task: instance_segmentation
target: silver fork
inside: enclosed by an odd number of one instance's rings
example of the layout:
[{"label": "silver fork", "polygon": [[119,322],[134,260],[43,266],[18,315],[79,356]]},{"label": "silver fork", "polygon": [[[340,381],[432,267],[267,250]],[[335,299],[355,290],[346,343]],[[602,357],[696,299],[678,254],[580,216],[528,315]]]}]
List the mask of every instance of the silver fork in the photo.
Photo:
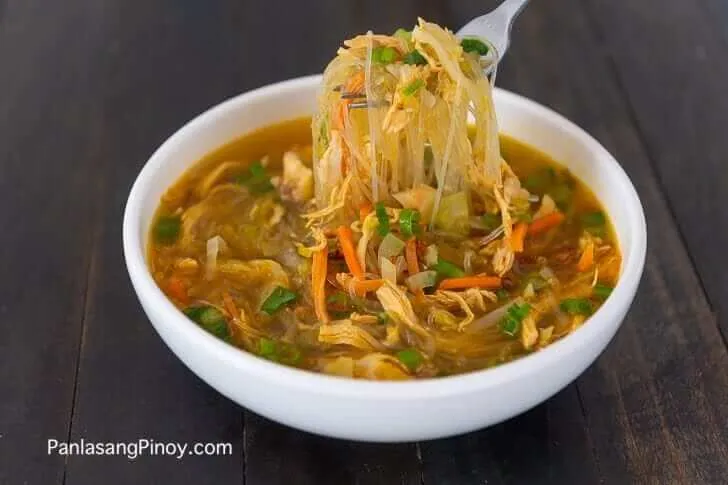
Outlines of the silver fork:
[{"label": "silver fork", "polygon": [[[487,75],[492,73],[495,67],[505,54],[510,43],[510,35],[513,22],[526,5],[529,0],[504,0],[500,5],[489,13],[473,19],[460,29],[456,34],[459,38],[475,37],[487,40],[495,52],[486,54],[489,61],[484,63]],[[349,98],[355,100],[348,106],[352,108],[374,107],[373,103],[368,102],[364,94],[359,94],[342,92],[342,98]],[[382,105],[383,101],[379,101],[376,106]]]}]

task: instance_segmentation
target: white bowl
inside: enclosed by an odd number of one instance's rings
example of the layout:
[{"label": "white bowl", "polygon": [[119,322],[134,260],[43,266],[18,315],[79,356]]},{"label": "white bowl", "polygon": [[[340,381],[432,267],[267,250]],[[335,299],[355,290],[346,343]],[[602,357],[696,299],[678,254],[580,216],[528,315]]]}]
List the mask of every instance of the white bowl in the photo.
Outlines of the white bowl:
[{"label": "white bowl", "polygon": [[189,167],[206,154],[247,132],[277,122],[313,113],[320,76],[308,76],[267,86],[232,98],[198,116],[169,138],[149,159],[134,184],[127,203],[123,224],[123,247],[130,278],[141,303],[152,324],[168,346],[194,373],[231,400],[275,421],[321,435],[365,441],[392,442],[431,439],[463,433],[498,423],[525,411],[549,398],[579,376],[599,355],[617,331],[633,299],[643,270],[646,248],[646,225],[642,206],[633,185],[618,163],[596,140],[568,120],[541,105],[501,89],[494,92],[500,130],[553,156],[592,188],[611,216],[623,255],[622,277],[608,300],[579,330],[545,349],[499,367],[457,376],[408,382],[373,382],[333,377],[276,365],[224,343],[190,321],[168,300],[152,279],[146,264],[145,249],[151,220],[162,194]]}]

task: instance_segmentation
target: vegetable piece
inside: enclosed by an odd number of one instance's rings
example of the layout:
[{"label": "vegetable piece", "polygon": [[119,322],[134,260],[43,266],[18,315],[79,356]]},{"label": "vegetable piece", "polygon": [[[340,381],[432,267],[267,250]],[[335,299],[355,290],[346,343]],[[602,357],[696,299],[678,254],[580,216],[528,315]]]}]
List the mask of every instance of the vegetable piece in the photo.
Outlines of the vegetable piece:
[{"label": "vegetable piece", "polygon": [[397,54],[396,50],[391,47],[387,47],[379,46],[372,49],[372,62],[380,64],[389,64],[395,61]]},{"label": "vegetable piece", "polygon": [[419,265],[417,257],[417,243],[415,238],[411,238],[407,241],[405,251],[405,255],[407,266],[408,274],[413,275],[419,272]]},{"label": "vegetable piece", "polygon": [[510,247],[513,252],[524,252],[524,242],[525,238],[528,228],[528,224],[524,222],[519,222],[514,228],[512,232],[510,237],[509,242]]},{"label": "vegetable piece", "polygon": [[353,235],[351,230],[348,226],[342,225],[337,230],[337,234],[347,266],[352,274],[357,278],[362,278],[364,274],[362,267],[358,259],[353,240]]},{"label": "vegetable piece", "polygon": [[482,41],[478,39],[474,38],[466,38],[462,39],[460,44],[465,52],[476,53],[481,56],[486,56],[489,50],[488,46]]},{"label": "vegetable piece", "polygon": [[328,249],[325,247],[313,253],[312,262],[312,293],[315,313],[318,319],[323,323],[328,323],[330,320],[326,307],[326,301],[325,288],[327,272],[328,254]]},{"label": "vegetable piece", "polygon": [[173,276],[168,279],[166,287],[168,295],[174,299],[184,304],[189,301],[188,291],[186,283],[180,277]]},{"label": "vegetable piece", "polygon": [[270,360],[276,361],[278,360],[277,353],[277,346],[275,341],[264,337],[259,340],[259,344],[258,353],[260,356]]},{"label": "vegetable piece", "polygon": [[386,259],[398,256],[406,246],[405,242],[395,236],[391,233],[388,233],[381,242],[377,254],[377,259],[385,258]]},{"label": "vegetable piece", "polygon": [[463,191],[443,197],[440,203],[439,209],[435,217],[435,225],[444,231],[462,234],[466,234],[470,231],[469,216],[469,199],[466,191]]},{"label": "vegetable piece", "polygon": [[601,300],[606,300],[611,294],[613,288],[609,286],[601,284],[594,285],[593,292],[594,296]]},{"label": "vegetable piece", "polygon": [[582,298],[572,298],[563,300],[560,304],[560,309],[565,312],[574,315],[584,315],[588,316],[593,312],[593,308],[592,304],[589,300]]},{"label": "vegetable piece", "polygon": [[421,353],[415,349],[412,348],[408,349],[402,350],[396,353],[396,357],[411,371],[415,371],[423,363],[424,359]]},{"label": "vegetable piece", "polygon": [[397,285],[397,268],[389,259],[385,258],[380,258],[380,271],[382,279],[386,280],[393,284]]},{"label": "vegetable piece", "polygon": [[418,92],[426,83],[421,79],[415,79],[402,89],[402,93],[406,96],[412,96]]},{"label": "vegetable piece", "polygon": [[405,238],[411,238],[420,232],[421,232],[421,228],[419,224],[420,220],[420,213],[415,209],[405,208],[400,212],[399,221],[400,231]]},{"label": "vegetable piece", "polygon": [[302,356],[300,350],[296,347],[290,344],[263,337],[259,340],[258,347],[258,355],[268,360],[281,363],[288,365],[297,365],[300,361]]},{"label": "vegetable piece", "polygon": [[423,55],[417,50],[413,50],[406,54],[403,60],[404,63],[410,65],[426,65],[429,63]]},{"label": "vegetable piece", "polygon": [[411,40],[412,35],[411,31],[406,30],[402,28],[399,28],[394,32],[393,37],[394,37],[398,38],[407,42],[410,42]]},{"label": "vegetable piece", "polygon": [[415,273],[410,276],[406,279],[406,284],[413,292],[420,291],[424,288],[430,287],[434,287],[437,282],[437,273],[434,271],[422,271],[424,272]]},{"label": "vegetable piece", "polygon": [[387,235],[390,231],[390,221],[385,206],[380,202],[375,205],[375,209],[377,218],[379,224],[377,230],[379,235],[383,237]]},{"label": "vegetable piece", "polygon": [[437,247],[434,243],[426,247],[424,258],[425,264],[429,267],[434,267],[437,263],[439,258],[438,254],[439,252]]},{"label": "vegetable piece", "polygon": [[557,173],[553,167],[547,167],[530,174],[526,177],[523,186],[530,192],[535,192],[540,193],[544,191],[556,181]]},{"label": "vegetable piece", "polygon": [[167,245],[173,244],[178,239],[181,227],[181,220],[180,216],[163,215],[157,218],[154,226],[153,233],[155,241],[160,244]]},{"label": "vegetable piece", "polygon": [[184,312],[185,315],[210,333],[221,339],[228,339],[230,334],[225,317],[221,311],[214,307],[206,305],[185,308]]},{"label": "vegetable piece", "polygon": [[298,294],[282,286],[276,286],[275,288],[263,303],[260,310],[270,315],[272,315],[288,303],[295,301],[298,297]]},{"label": "vegetable piece", "polygon": [[531,308],[528,303],[523,303],[521,304],[515,303],[507,308],[506,313],[499,323],[501,332],[509,336],[514,337],[518,334],[522,322],[528,315]]},{"label": "vegetable piece", "polygon": [[382,287],[384,283],[384,279],[376,279],[372,280],[355,280],[351,283],[351,287],[354,293],[358,296],[365,296],[367,293],[375,291]]},{"label": "vegetable piece", "polygon": [[501,287],[502,281],[500,277],[494,276],[468,276],[464,277],[443,279],[438,286],[438,289],[443,290],[474,288],[495,289]]},{"label": "vegetable piece", "polygon": [[572,194],[572,190],[566,183],[562,183],[557,185],[549,191],[549,194],[553,199],[559,207],[563,209],[569,202],[571,198]]},{"label": "vegetable piece", "polygon": [[596,211],[590,212],[585,214],[581,216],[581,222],[583,226],[603,226],[606,222],[606,217],[602,211]]},{"label": "vegetable piece", "polygon": [[485,230],[488,231],[492,231],[498,228],[501,224],[501,219],[498,214],[487,213],[480,216]]},{"label": "vegetable piece", "polygon": [[377,315],[376,316],[379,324],[384,324],[388,323],[390,319],[388,314],[384,311],[377,313]]},{"label": "vegetable piece", "polygon": [[237,183],[246,186],[252,192],[256,194],[264,193],[274,189],[269,176],[267,174],[264,167],[260,161],[255,161],[248,169],[248,173],[241,175],[236,179]]},{"label": "vegetable piece", "polygon": [[460,278],[466,275],[464,271],[460,268],[454,264],[450,262],[440,258],[437,262],[432,268],[437,272],[438,276],[446,278]]},{"label": "vegetable piece", "polygon": [[584,272],[588,270],[593,266],[594,262],[594,242],[590,239],[586,244],[584,249],[577,263],[577,271]]},{"label": "vegetable piece", "polygon": [[557,226],[563,222],[565,218],[564,213],[556,211],[533,221],[528,227],[527,234],[530,235],[537,235],[545,232],[552,228]]},{"label": "vegetable piece", "polygon": [[413,209],[419,211],[421,221],[427,225],[431,220],[436,190],[435,188],[422,184],[413,188],[394,194],[393,197],[405,208]]},{"label": "vegetable piece", "polygon": [[496,295],[499,301],[503,301],[509,299],[510,295],[508,291],[502,288],[501,288],[496,291]]}]

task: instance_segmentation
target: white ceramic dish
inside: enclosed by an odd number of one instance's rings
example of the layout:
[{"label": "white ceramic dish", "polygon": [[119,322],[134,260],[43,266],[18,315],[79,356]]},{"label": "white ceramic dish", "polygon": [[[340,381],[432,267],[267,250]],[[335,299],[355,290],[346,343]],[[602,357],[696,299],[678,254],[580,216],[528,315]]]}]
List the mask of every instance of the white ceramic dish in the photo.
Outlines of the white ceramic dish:
[{"label": "white ceramic dish", "polygon": [[150,222],[162,194],[189,166],[214,149],[258,127],[313,113],[320,76],[308,76],[271,85],[234,97],[198,116],[169,138],[149,159],[132,187],[123,220],[123,247],[131,281],[146,314],[166,344],[193,372],[224,395],[243,406],[283,424],[322,435],[358,440],[387,442],[429,439],[462,433],[495,424],[534,407],[570,383],[595,360],[615,334],[633,300],[642,273],[646,249],[646,225],[642,206],[633,185],[618,163],[597,141],[571,122],[541,105],[501,89],[494,92],[500,130],[544,151],[560,161],[592,188],[611,216],[623,254],[622,276],[611,296],[586,324],[569,336],[540,351],[500,367],[459,376],[401,383],[360,381],[326,376],[277,365],[235,348],[215,338],[187,319],[163,294],[152,279],[145,263],[145,248]]}]

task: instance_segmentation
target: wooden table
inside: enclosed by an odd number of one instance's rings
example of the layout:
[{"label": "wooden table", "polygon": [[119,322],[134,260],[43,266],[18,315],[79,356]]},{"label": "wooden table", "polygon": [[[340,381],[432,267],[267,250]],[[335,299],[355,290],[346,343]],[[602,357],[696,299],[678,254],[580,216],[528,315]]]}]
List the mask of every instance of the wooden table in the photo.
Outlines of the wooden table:
[{"label": "wooden table", "polygon": [[[392,484],[728,484],[728,280],[725,256],[728,244],[728,7],[721,0],[534,0],[516,24],[512,49],[498,77],[499,85],[549,105],[592,132],[621,162],[639,190],[649,223],[649,254],[640,290],[622,330],[599,360],[572,385],[532,411],[490,429],[440,441],[395,445],[360,444],[316,437],[269,422],[223,398],[187,370],[162,343],[143,314],[127,278],[121,251],[121,214],[131,183],[149,154],[186,120],[228,97],[269,82],[321,71],[341,40],[369,28],[384,32],[412,25],[417,15],[455,28],[494,5],[493,1],[392,0],[388,1],[98,0],[0,0],[0,469],[0,484]],[[47,456],[47,441],[128,442],[143,438],[173,442],[231,442],[233,455],[205,457]]]}]

